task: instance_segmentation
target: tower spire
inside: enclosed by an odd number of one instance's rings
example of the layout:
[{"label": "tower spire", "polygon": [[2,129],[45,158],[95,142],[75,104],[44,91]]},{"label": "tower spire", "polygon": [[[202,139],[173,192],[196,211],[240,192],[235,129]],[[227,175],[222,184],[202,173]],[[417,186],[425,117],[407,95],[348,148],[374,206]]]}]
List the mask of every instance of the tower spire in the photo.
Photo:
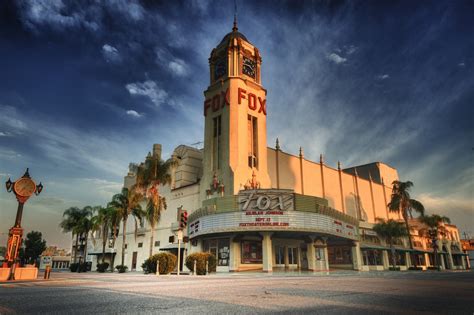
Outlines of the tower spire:
[{"label": "tower spire", "polygon": [[234,16],[233,29],[232,27],[233,32],[236,32],[238,30],[237,23],[237,5],[236,0],[234,0]]}]

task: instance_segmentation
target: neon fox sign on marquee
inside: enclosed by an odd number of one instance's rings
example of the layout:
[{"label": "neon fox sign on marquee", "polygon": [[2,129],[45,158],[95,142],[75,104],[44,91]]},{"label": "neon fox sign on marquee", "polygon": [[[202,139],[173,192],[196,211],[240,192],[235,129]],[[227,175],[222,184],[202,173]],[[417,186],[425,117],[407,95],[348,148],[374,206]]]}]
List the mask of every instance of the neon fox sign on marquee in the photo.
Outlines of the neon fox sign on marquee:
[{"label": "neon fox sign on marquee", "polygon": [[[262,113],[266,116],[266,100],[259,97],[252,93],[247,93],[246,89],[238,88],[237,92],[238,104],[240,105],[245,103],[246,100],[248,108],[254,111],[258,109],[258,113]],[[230,106],[230,102],[229,95],[230,97],[229,87],[224,91],[222,91],[211,98],[205,100],[204,105],[204,116],[207,116],[208,109],[212,109],[212,112],[216,112],[223,108],[227,105]]]}]

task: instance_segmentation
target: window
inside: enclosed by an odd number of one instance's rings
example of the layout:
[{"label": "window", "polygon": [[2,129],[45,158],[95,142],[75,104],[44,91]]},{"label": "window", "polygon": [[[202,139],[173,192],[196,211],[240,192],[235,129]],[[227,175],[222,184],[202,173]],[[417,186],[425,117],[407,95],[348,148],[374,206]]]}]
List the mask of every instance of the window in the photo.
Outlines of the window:
[{"label": "window", "polygon": [[382,258],[382,251],[380,250],[362,250],[363,257],[363,261],[364,265],[383,265]]},{"label": "window", "polygon": [[143,243],[141,242],[139,243],[138,244],[138,248],[142,248],[143,247]]},{"label": "window", "polygon": [[258,166],[258,141],[257,128],[258,126],[256,117],[249,115],[248,116],[248,166],[252,168],[257,168]]},{"label": "window", "polygon": [[154,247],[159,247],[160,245],[160,241],[155,241],[154,243]]},{"label": "window", "polygon": [[217,116],[217,117],[213,118],[213,132],[212,153],[212,162],[213,170],[215,170],[220,169],[221,157],[221,137],[222,130],[221,121],[221,115]]},{"label": "window", "polygon": [[203,248],[205,252],[209,252],[216,256],[217,260],[217,265],[220,266],[228,266],[229,264],[230,252],[230,244],[229,239],[225,238],[226,239],[218,239],[204,240],[203,244]]},{"label": "window", "polygon": [[328,247],[328,259],[330,264],[352,264],[352,256],[351,247],[339,246],[337,247]]},{"label": "window", "polygon": [[284,263],[284,247],[280,246],[277,246],[275,252],[276,264],[283,265]]},{"label": "window", "polygon": [[[396,265],[404,265],[406,264],[405,257],[406,257],[405,252],[399,251],[395,251],[395,255]],[[389,264],[391,265],[393,260],[391,251],[388,252],[389,256]]]},{"label": "window", "polygon": [[241,262],[244,264],[261,264],[262,262],[262,246],[261,242],[257,241],[243,241],[242,244],[242,251]]}]

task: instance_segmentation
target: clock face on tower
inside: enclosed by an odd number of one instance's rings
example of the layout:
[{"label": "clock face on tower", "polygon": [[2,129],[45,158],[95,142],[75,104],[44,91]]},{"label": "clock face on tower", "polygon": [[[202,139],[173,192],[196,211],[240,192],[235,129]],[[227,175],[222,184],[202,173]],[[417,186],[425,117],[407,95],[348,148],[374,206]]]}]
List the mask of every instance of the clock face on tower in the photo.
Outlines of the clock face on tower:
[{"label": "clock face on tower", "polygon": [[242,73],[253,78],[255,78],[256,70],[256,62],[246,57],[243,57],[243,60]]},{"label": "clock face on tower", "polygon": [[216,80],[222,77],[226,74],[227,68],[227,64],[225,59],[223,58],[216,61],[214,71],[214,79]]}]

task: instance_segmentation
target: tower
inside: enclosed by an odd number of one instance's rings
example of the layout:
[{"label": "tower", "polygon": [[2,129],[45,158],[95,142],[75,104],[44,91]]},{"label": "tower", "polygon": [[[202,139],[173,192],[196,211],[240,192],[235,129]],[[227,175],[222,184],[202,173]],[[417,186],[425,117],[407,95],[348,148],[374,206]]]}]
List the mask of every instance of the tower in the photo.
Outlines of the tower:
[{"label": "tower", "polygon": [[208,198],[216,193],[228,195],[236,195],[239,190],[250,187],[270,188],[270,179],[267,171],[266,110],[266,91],[261,84],[261,65],[262,59],[258,49],[250,43],[244,35],[238,31],[236,18],[233,28],[212,51],[209,59],[210,75],[210,85],[204,92],[205,99],[203,107],[205,120],[203,168],[203,176],[201,182],[201,197]]}]

